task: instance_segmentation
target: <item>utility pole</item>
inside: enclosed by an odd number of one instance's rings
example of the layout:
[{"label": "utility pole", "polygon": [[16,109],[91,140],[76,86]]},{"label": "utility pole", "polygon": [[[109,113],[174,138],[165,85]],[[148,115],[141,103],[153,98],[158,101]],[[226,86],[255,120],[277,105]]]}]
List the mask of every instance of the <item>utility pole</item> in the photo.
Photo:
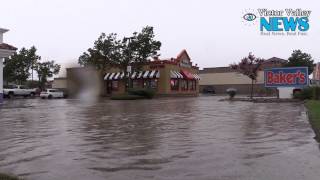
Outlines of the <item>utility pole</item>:
[{"label": "utility pole", "polygon": [[33,73],[34,69],[33,71],[34,67],[34,62],[32,60],[32,78],[31,83],[32,87],[30,88],[34,88],[33,79]]}]

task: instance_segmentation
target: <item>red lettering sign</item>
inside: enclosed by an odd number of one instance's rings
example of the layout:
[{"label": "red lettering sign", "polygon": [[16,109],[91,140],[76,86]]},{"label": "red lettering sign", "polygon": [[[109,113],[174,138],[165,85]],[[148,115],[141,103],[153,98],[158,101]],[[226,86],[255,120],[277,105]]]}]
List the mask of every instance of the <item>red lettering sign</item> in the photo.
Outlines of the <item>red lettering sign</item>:
[{"label": "red lettering sign", "polygon": [[273,71],[268,71],[266,75],[267,81],[266,79],[266,84],[272,85],[273,84],[287,84],[292,85],[297,83],[301,84],[305,83],[306,79],[306,74],[299,71],[298,71],[295,73],[285,73],[281,71],[277,73],[271,72]]}]

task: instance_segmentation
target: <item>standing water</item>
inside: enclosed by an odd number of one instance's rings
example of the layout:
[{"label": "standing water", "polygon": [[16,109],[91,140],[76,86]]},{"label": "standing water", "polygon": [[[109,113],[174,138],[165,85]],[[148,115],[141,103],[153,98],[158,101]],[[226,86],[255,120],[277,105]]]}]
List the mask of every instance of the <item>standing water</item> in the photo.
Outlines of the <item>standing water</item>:
[{"label": "standing water", "polygon": [[320,176],[320,158],[319,145],[313,140],[314,135],[308,123],[305,110],[303,104],[285,103],[278,103],[259,104],[244,102],[219,102],[220,97],[198,97],[196,98],[178,98],[130,101],[120,101],[102,100],[97,102],[76,100],[44,100],[36,99],[7,101],[0,108],[0,172],[8,172],[32,180],[51,180],[62,179],[93,180],[114,179],[118,180],[147,179],[207,180],[211,179],[226,180],[269,180],[273,179],[290,180],[318,180]]}]

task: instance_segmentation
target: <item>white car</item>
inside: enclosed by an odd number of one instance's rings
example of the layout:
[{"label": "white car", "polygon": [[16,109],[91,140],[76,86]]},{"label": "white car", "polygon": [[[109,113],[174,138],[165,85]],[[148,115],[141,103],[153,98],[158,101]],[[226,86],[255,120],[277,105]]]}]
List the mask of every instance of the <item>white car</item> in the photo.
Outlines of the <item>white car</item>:
[{"label": "white car", "polygon": [[35,96],[36,92],[36,89],[29,89],[25,86],[21,85],[8,85],[10,86],[5,86],[5,88],[3,90],[4,97],[5,96],[9,98],[12,98],[14,96],[22,96],[26,97],[29,96],[33,96],[31,97]]},{"label": "white car", "polygon": [[56,89],[47,89],[46,91],[42,91],[40,94],[40,96],[42,99],[49,98],[47,99],[56,98],[62,98],[64,97],[64,93],[63,92]]}]

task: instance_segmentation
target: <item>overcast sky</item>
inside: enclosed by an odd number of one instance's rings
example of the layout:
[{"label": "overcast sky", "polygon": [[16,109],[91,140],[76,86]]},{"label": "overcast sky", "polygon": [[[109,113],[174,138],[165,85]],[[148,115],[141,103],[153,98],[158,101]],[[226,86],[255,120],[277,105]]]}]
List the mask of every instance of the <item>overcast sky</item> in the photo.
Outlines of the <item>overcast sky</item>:
[{"label": "overcast sky", "polygon": [[[316,61],[320,61],[320,3],[316,0],[307,0],[303,1],[291,0],[282,1],[278,0],[259,1],[253,0],[232,1],[194,0],[0,0],[1,5],[0,27],[11,29],[5,36],[5,42],[14,45],[19,48],[35,45],[38,49],[41,56],[45,59],[55,60],[59,63],[64,64],[77,63],[77,58],[87,49],[93,46],[93,43],[102,32],[108,33],[115,32],[122,36],[128,36],[135,31],[139,31],[146,25],[154,26],[157,40],[162,41],[161,57],[175,57],[182,49],[186,49],[191,57],[193,62],[198,64],[200,68],[220,66],[227,66],[231,63],[238,61],[252,51],[257,57],[268,58],[275,56],[285,59],[289,57],[293,49],[300,49],[311,54]],[[287,8],[300,8],[312,10],[310,18],[310,29],[307,36],[303,37],[296,36],[290,37],[272,37],[259,35],[259,26],[246,26],[242,19],[243,14],[245,10],[258,8],[282,9]]]}]

